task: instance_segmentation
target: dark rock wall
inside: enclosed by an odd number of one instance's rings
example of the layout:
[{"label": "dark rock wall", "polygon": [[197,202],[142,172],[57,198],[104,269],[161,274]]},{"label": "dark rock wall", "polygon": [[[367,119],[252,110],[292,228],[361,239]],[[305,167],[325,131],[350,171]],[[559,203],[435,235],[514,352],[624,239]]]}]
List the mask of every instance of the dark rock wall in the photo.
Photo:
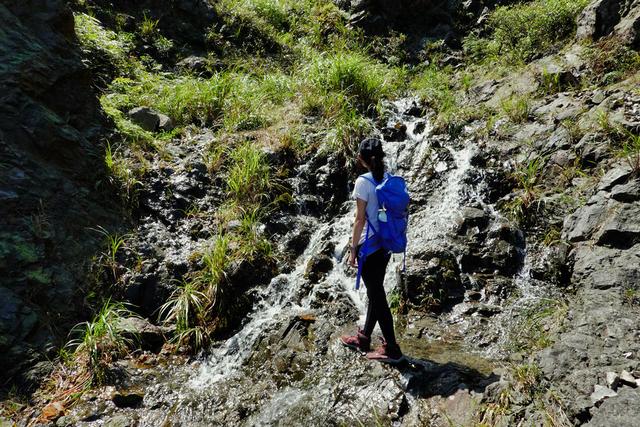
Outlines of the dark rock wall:
[{"label": "dark rock wall", "polygon": [[36,1],[9,0],[0,4],[0,292],[0,364],[9,368],[3,370],[1,382],[41,358],[44,347],[49,347],[55,336],[66,336],[69,319],[81,304],[72,304],[78,287],[84,283],[86,262],[97,249],[97,234],[87,229],[101,223],[109,211],[97,200],[96,191],[103,164],[101,149],[97,143],[103,124],[96,96],[92,89],[91,77],[81,59],[76,45],[73,15],[62,0]]}]

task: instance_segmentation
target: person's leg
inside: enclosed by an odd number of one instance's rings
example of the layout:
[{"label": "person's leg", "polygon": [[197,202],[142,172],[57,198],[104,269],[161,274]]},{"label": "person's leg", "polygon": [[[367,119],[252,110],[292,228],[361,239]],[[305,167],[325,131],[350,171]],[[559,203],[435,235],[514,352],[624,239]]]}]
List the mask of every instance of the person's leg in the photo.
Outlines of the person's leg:
[{"label": "person's leg", "polygon": [[362,274],[363,280],[366,287],[369,303],[367,314],[367,318],[363,332],[366,336],[371,336],[377,320],[383,335],[387,343],[392,346],[396,345],[392,314],[388,305],[384,288],[384,278],[390,255],[381,250],[370,255],[364,262]]}]

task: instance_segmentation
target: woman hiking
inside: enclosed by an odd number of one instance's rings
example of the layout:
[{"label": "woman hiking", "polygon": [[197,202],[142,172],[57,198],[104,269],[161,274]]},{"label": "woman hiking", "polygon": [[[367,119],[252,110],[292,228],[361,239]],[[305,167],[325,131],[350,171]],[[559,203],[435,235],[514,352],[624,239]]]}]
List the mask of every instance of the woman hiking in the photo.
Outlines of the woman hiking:
[{"label": "woman hiking", "polygon": [[[357,161],[370,171],[356,179],[353,196],[356,200],[356,216],[353,228],[348,264],[356,268],[356,262],[361,263],[361,275],[367,290],[368,306],[365,323],[363,329],[359,329],[355,335],[340,337],[342,344],[366,353],[369,359],[382,361],[390,363],[398,363],[404,358],[395,337],[392,314],[387,302],[385,290],[383,286],[386,268],[391,255],[387,250],[381,248],[380,244],[376,241],[375,230],[378,230],[378,211],[379,207],[374,182],[381,183],[385,176],[384,155],[381,141],[373,138],[363,140],[360,144]],[[371,351],[371,336],[377,322],[384,338],[381,347],[375,351]],[[361,253],[364,247],[367,253]],[[365,226],[369,229],[364,232]]]}]

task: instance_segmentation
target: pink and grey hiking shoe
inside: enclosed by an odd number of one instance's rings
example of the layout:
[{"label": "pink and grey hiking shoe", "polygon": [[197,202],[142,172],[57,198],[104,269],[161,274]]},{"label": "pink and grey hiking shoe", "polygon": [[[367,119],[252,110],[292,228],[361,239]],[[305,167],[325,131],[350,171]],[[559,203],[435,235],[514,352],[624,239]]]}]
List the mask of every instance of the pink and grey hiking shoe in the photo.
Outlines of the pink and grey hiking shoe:
[{"label": "pink and grey hiking shoe", "polygon": [[370,347],[370,338],[362,333],[362,330],[359,329],[355,335],[347,336],[349,335],[344,335],[340,337],[340,340],[343,345],[363,352],[369,352],[371,348]]},{"label": "pink and grey hiking shoe", "polygon": [[371,360],[375,360],[386,363],[395,364],[402,362],[404,358],[399,346],[397,344],[391,345],[382,340],[382,344],[377,350],[367,353],[367,358]]}]

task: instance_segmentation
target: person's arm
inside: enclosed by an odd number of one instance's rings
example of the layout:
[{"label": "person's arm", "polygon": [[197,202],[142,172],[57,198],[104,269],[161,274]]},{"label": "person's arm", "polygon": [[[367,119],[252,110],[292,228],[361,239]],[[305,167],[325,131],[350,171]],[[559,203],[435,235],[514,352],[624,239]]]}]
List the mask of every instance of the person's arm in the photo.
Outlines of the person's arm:
[{"label": "person's arm", "polygon": [[363,230],[366,223],[366,210],[367,202],[357,197],[356,202],[356,208],[355,221],[353,227],[351,245],[350,250],[349,265],[356,267],[357,251],[357,246],[361,236]]}]

